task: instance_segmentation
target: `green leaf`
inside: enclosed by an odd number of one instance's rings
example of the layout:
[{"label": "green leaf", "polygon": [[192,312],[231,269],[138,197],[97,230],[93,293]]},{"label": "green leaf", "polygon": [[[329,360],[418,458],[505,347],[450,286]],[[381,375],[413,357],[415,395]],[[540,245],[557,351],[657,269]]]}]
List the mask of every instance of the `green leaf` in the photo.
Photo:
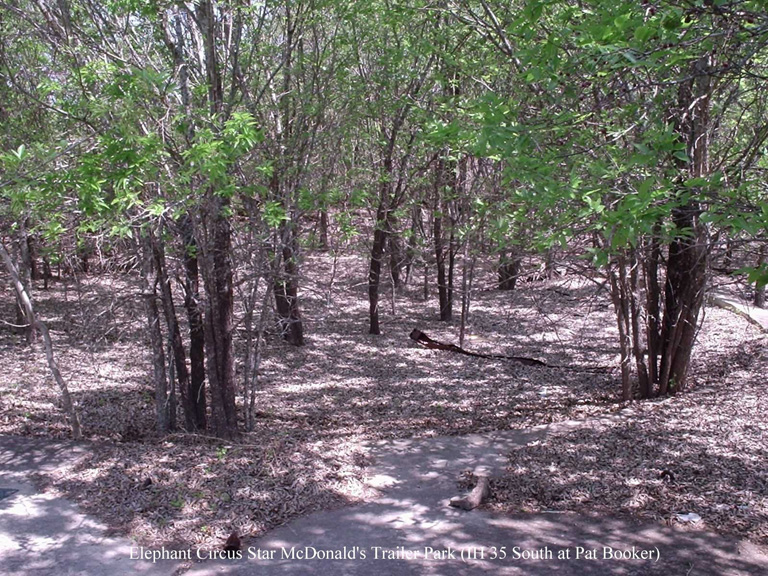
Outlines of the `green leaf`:
[{"label": "green leaf", "polygon": [[283,221],[287,220],[287,215],[284,208],[280,202],[276,201],[270,201],[265,204],[264,211],[264,218],[268,225],[274,228],[279,226]]},{"label": "green leaf", "polygon": [[149,206],[147,210],[149,214],[155,217],[159,217],[165,212],[166,208],[162,200],[158,199]]},{"label": "green leaf", "polygon": [[654,37],[656,33],[656,29],[646,25],[642,25],[635,29],[634,38],[640,42],[644,43]]},{"label": "green leaf", "polygon": [[26,155],[26,145],[22,144],[14,151],[12,151],[12,154],[20,161],[24,159]]}]

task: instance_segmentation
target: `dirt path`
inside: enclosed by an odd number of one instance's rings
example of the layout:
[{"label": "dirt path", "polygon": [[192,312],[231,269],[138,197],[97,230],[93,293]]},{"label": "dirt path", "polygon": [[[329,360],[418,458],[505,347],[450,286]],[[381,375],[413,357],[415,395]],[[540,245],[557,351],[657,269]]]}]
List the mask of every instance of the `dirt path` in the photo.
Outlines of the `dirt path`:
[{"label": "dirt path", "polygon": [[711,299],[712,303],[717,306],[730,311],[743,317],[753,324],[759,327],[764,333],[768,333],[768,310],[763,309],[748,305],[722,294],[712,294]]},{"label": "dirt path", "polygon": [[131,558],[132,544],[127,538],[108,537],[107,527],[93,518],[85,515],[72,503],[52,493],[38,490],[30,480],[33,475],[81,458],[87,451],[87,445],[7,436],[0,436],[0,491],[7,496],[0,500],[0,573],[6,576],[117,576],[125,574],[135,574],[147,576],[166,576],[175,568],[176,563],[160,565]]},{"label": "dirt path", "polygon": [[80,457],[88,450],[85,446],[0,436],[0,486],[18,491],[0,501],[0,558],[6,574],[18,576],[139,574],[169,576],[189,566],[187,576],[297,574],[468,575],[491,571],[495,574],[620,574],[761,575],[768,572],[768,557],[754,545],[710,533],[637,522],[630,519],[562,514],[496,516],[481,510],[465,512],[447,506],[449,498],[457,494],[456,479],[463,470],[483,466],[492,474],[502,470],[510,447],[543,438],[546,434],[590,425],[589,420],[490,434],[417,440],[380,441],[367,446],[372,460],[368,482],[380,495],[367,504],[311,514],[244,544],[243,559],[185,564],[173,561],[143,562],[131,559],[131,543],[127,539],[106,537],[106,527],[79,512],[73,504],[54,495],[35,490],[29,481],[30,475]]},{"label": "dirt path", "polygon": [[447,506],[449,498],[457,494],[456,479],[461,470],[482,465],[493,473],[506,464],[505,454],[512,445],[539,439],[550,431],[587,426],[590,422],[568,422],[533,429],[472,436],[378,442],[370,447],[374,463],[370,469],[370,484],[380,489],[380,497],[364,505],[313,514],[271,532],[264,537],[245,543],[242,560],[205,563],[192,567],[187,576],[270,574],[385,574],[390,575],[425,574],[460,575],[490,572],[497,574],[598,574],[762,575],[768,572],[768,557],[754,545],[706,532],[634,521],[630,519],[562,514],[498,516],[479,510],[465,512]]}]

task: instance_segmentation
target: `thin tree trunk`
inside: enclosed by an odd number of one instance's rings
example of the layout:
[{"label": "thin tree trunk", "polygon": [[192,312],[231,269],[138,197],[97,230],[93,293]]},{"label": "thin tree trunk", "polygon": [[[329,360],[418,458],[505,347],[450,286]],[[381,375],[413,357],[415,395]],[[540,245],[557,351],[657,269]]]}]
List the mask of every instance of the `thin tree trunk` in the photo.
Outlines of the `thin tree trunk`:
[{"label": "thin tree trunk", "polygon": [[409,282],[413,266],[417,251],[417,235],[421,226],[421,206],[413,206],[412,211],[410,233],[405,251],[405,285]]},{"label": "thin tree trunk", "polygon": [[283,271],[276,270],[273,285],[277,314],[283,339],[296,346],[304,345],[303,330],[303,324],[300,311],[298,295],[298,277],[297,254],[295,232],[293,225],[287,222],[283,222],[280,227],[279,236],[282,246],[278,248],[282,253],[281,266]]},{"label": "thin tree trunk", "polygon": [[659,359],[661,355],[661,328],[662,324],[661,311],[661,290],[658,274],[662,256],[659,238],[661,228],[659,224],[654,227],[653,236],[647,249],[647,254],[644,260],[645,288],[646,296],[646,339],[648,350],[649,384],[650,388],[649,395],[653,396],[655,392],[654,387],[659,383]]},{"label": "thin tree trunk", "polygon": [[320,252],[328,252],[330,248],[328,233],[329,229],[329,217],[327,209],[320,210],[319,227],[319,246],[318,248]]},{"label": "thin tree trunk", "polygon": [[471,269],[474,265],[474,255],[470,270],[467,269],[469,256],[470,247],[469,236],[464,241],[464,249],[462,261],[462,297],[461,301],[462,305],[461,311],[459,347],[463,349],[464,345],[465,332],[468,319],[470,302],[469,291],[471,283]]},{"label": "thin tree trunk", "polygon": [[[445,160],[439,159],[435,169],[433,235],[434,246],[436,261],[438,297],[441,321],[450,321],[452,317],[452,289],[451,242],[446,248],[444,234],[444,225],[447,214],[447,202],[444,198],[448,175],[448,170]],[[446,260],[448,260],[448,270],[446,270]],[[454,233],[451,228],[450,234]]]},{"label": "thin tree trunk", "polygon": [[36,318],[31,298],[20,278],[19,274],[4,244],[0,243],[0,256],[12,280],[14,287],[26,314],[26,321],[40,333],[44,344],[47,362],[52,375],[60,390],[64,410],[68,417],[73,439],[78,440],[82,438],[82,434],[79,416],[67,386],[61,374],[54,354],[51,337],[46,325]]},{"label": "thin tree trunk", "polygon": [[49,259],[47,255],[43,255],[43,274],[44,290],[49,290],[49,284],[52,278],[52,273]]},{"label": "thin tree trunk", "polygon": [[[154,261],[159,279],[164,313],[168,330],[170,347],[174,362],[174,371],[178,385],[185,422],[185,430],[190,431],[196,431],[197,427],[195,407],[191,397],[190,375],[186,362],[186,354],[182,339],[174,304],[170,280],[167,273],[165,259],[164,246],[157,240],[153,240],[153,247]],[[172,418],[171,429],[174,423]]]},{"label": "thin tree trunk", "polygon": [[382,259],[386,241],[385,222],[387,210],[386,205],[388,194],[387,184],[383,182],[382,187],[387,189],[382,191],[377,211],[373,242],[369,267],[368,282],[369,306],[369,333],[375,335],[380,335],[379,312],[379,288],[380,284]]},{"label": "thin tree trunk", "polygon": [[448,268],[447,297],[449,308],[449,314],[448,321],[452,318],[453,305],[454,283],[455,271],[456,255],[458,248],[455,235],[455,222],[451,218],[451,227],[448,242]]},{"label": "thin tree trunk", "polygon": [[147,327],[152,353],[153,378],[155,399],[156,429],[159,434],[166,434],[170,428],[168,388],[163,340],[157,303],[158,296],[156,290],[157,281],[153,264],[153,255],[151,241],[148,235],[143,235],[141,239],[142,253],[142,273],[144,284],[142,293],[147,321]]},{"label": "thin tree trunk", "polygon": [[[28,294],[31,294],[32,282],[34,276],[33,271],[33,263],[32,254],[30,248],[28,231],[27,227],[29,218],[23,217],[19,219],[18,244],[19,249],[18,270],[19,276]],[[21,325],[25,324],[23,331],[26,342],[29,345],[35,344],[37,331],[31,323],[24,323],[25,313],[24,305],[17,295],[17,324]]]},{"label": "thin tree trunk", "polygon": [[190,341],[190,377],[189,400],[194,418],[194,427],[198,430],[205,430],[207,426],[207,406],[205,388],[205,345],[204,322],[200,306],[199,283],[199,266],[197,254],[197,244],[193,234],[192,221],[189,216],[185,216],[181,223],[181,227],[184,244],[184,266],[185,270],[184,293],[184,306],[187,313]]},{"label": "thin tree trunk", "polygon": [[[253,325],[257,294],[263,271],[261,249],[256,251],[251,261],[252,266],[251,275],[249,282],[248,295],[242,298],[244,307],[243,326],[246,337],[245,348],[245,357],[243,368],[243,404],[245,411],[244,418],[246,429],[250,430],[251,416],[249,410],[249,396],[252,370],[254,370],[253,335],[254,326]],[[249,234],[248,243],[249,248],[253,246],[253,237]],[[267,299],[269,296],[269,290],[265,290]]]},{"label": "thin tree trunk", "polygon": [[438,298],[441,321],[450,321],[452,314],[452,303],[448,286],[445,261],[446,251],[444,247],[442,226],[443,222],[443,216],[436,213],[433,224],[433,234],[435,250],[437,274],[437,278]]},{"label": "thin tree trunk", "polygon": [[[754,303],[755,306],[761,308],[765,308],[765,285],[756,282],[755,286]],[[768,251],[766,242],[763,242],[760,247],[757,264],[758,269],[766,264],[766,258]]]},{"label": "thin tree trunk", "polygon": [[630,366],[631,348],[629,314],[629,306],[627,300],[626,288],[623,284],[622,279],[626,275],[620,271],[625,264],[622,257],[609,273],[612,299],[616,315],[619,334],[620,352],[621,359],[620,364],[622,380],[622,401],[628,401],[632,399],[631,373]]},{"label": "thin tree trunk", "polygon": [[622,280],[625,286],[627,286],[626,296],[629,300],[630,320],[631,324],[632,346],[638,378],[639,391],[641,399],[650,397],[651,391],[648,369],[644,359],[643,350],[641,344],[641,330],[640,326],[641,306],[638,300],[639,290],[639,277],[638,270],[639,264],[637,261],[636,253],[634,251],[630,253],[629,268],[629,277],[626,276],[626,264],[622,269],[624,276]]},{"label": "thin tree trunk", "polygon": [[387,243],[389,254],[389,265],[393,288],[393,291],[398,291],[402,287],[401,272],[404,268],[405,258],[403,252],[402,243],[401,239],[394,229],[394,224],[388,224],[387,239]]},{"label": "thin tree trunk", "polygon": [[265,290],[261,305],[260,314],[256,334],[256,339],[251,370],[250,380],[247,392],[248,396],[246,400],[246,426],[249,431],[254,430],[255,422],[256,392],[257,388],[263,344],[263,338],[269,312],[269,290]]}]

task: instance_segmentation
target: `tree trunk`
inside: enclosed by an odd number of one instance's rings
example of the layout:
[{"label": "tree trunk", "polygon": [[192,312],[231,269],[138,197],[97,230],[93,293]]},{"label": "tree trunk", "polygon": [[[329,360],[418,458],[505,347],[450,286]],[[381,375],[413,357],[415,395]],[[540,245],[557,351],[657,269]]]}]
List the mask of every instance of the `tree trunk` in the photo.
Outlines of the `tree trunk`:
[{"label": "tree trunk", "polygon": [[401,273],[405,265],[405,258],[402,240],[396,230],[396,221],[391,211],[387,220],[387,245],[389,256],[389,265],[392,282],[393,290],[396,291],[400,289],[402,284],[401,279]]},{"label": "tree trunk", "polygon": [[[758,282],[755,283],[754,306],[761,308],[765,308],[765,285]],[[766,262],[766,258],[768,251],[766,247],[766,242],[763,242],[760,247],[757,264],[757,268],[763,267]]]},{"label": "tree trunk", "polygon": [[191,409],[194,416],[194,427],[198,430],[205,430],[207,426],[207,406],[205,388],[205,344],[204,321],[200,308],[199,281],[199,267],[197,253],[197,244],[193,234],[192,221],[189,216],[185,216],[181,222],[182,235],[184,243],[184,265],[185,271],[184,294],[184,306],[186,310],[188,319],[190,340],[190,375],[189,400]]},{"label": "tree trunk", "polygon": [[246,385],[245,396],[246,426],[249,431],[253,431],[255,424],[256,398],[256,391],[259,375],[264,336],[264,332],[270,308],[269,305],[269,290],[265,290],[263,298],[261,302],[260,313],[256,330],[256,339],[254,348],[251,354],[251,361],[249,379]]},{"label": "tree trunk", "polygon": [[381,184],[382,189],[377,209],[373,243],[369,268],[368,281],[369,305],[369,333],[375,335],[380,335],[379,314],[379,291],[382,259],[386,242],[386,235],[385,228],[386,224],[387,204],[389,193],[387,182]]},{"label": "tree trunk", "polygon": [[330,248],[328,233],[329,229],[329,217],[327,209],[320,210],[319,225],[319,246],[318,248],[320,252],[328,252]]},{"label": "tree trunk", "polygon": [[227,216],[228,201],[209,190],[208,207],[204,225],[208,239],[206,250],[204,255],[203,278],[207,296],[205,310],[205,347],[211,399],[211,418],[210,422],[213,433],[220,438],[233,439],[238,436],[237,418],[235,401],[236,387],[234,368],[234,348],[233,344],[234,304],[231,233],[231,227]]},{"label": "tree trunk", "polygon": [[629,318],[631,326],[632,346],[637,373],[640,398],[647,398],[651,396],[652,387],[649,378],[649,372],[643,352],[641,327],[642,305],[639,299],[640,288],[639,283],[639,270],[640,264],[637,259],[637,252],[633,248],[629,255],[629,261],[624,263],[622,270],[623,276],[622,281],[627,288],[626,296],[629,300]]},{"label": "tree trunk", "polygon": [[79,416],[66,384],[62,377],[54,355],[51,337],[46,325],[36,318],[32,301],[4,244],[0,243],[0,256],[12,280],[15,289],[25,311],[27,323],[39,331],[42,337],[45,349],[47,362],[52,375],[60,390],[63,408],[68,417],[73,439],[78,440],[82,439],[82,434]]},{"label": "tree trunk", "polygon": [[[436,260],[438,296],[441,321],[450,321],[452,317],[453,299],[453,269],[455,252],[453,226],[449,214],[449,200],[445,198],[446,194],[446,187],[450,185],[449,180],[451,176],[447,162],[441,158],[436,165],[434,193],[435,197],[433,227],[433,237]],[[444,236],[444,226],[447,221],[449,228],[449,239],[447,245]]]},{"label": "tree trunk", "polygon": [[504,252],[500,255],[500,259],[498,269],[498,286],[499,290],[514,290],[520,273],[521,263],[521,258],[517,249],[513,246],[509,253]]},{"label": "tree trunk", "polygon": [[419,231],[422,227],[421,216],[421,206],[414,206],[412,209],[410,233],[405,251],[405,283],[407,284],[409,281],[417,252]]},{"label": "tree trunk", "polygon": [[669,393],[675,393],[685,388],[695,336],[698,326],[698,316],[703,300],[705,287],[707,259],[706,254],[705,233],[699,221],[700,209],[696,203],[691,203],[687,206],[676,210],[674,221],[678,229],[692,231],[692,236],[685,235],[678,238],[670,244],[664,298],[665,306],[664,323],[662,327],[662,352],[659,377],[659,394],[663,396]]},{"label": "tree trunk", "polygon": [[472,287],[475,258],[473,253],[470,263],[470,240],[468,236],[465,240],[462,262],[462,285],[460,331],[459,346],[463,349],[466,328],[469,318],[470,304],[471,300],[470,298]]},{"label": "tree trunk", "polygon": [[[32,253],[30,247],[30,239],[27,228],[28,224],[28,218],[24,217],[19,219],[19,228],[18,245],[19,249],[18,270],[20,279],[28,294],[31,294],[33,276],[33,262]],[[17,325],[25,325],[21,330],[28,345],[32,345],[36,342],[37,331],[31,322],[25,322],[26,312],[20,297],[17,294]]]},{"label": "tree trunk", "polygon": [[[698,317],[705,292],[708,248],[706,227],[700,220],[702,209],[694,194],[695,190],[684,190],[687,202],[673,211],[672,219],[678,234],[669,247],[665,293],[664,322],[662,326],[662,353],[659,374],[659,394],[664,395],[683,390],[686,385],[692,350],[698,325]],[[688,161],[680,161],[679,166],[687,178],[705,177],[708,173],[709,102],[712,89],[709,57],[703,57],[693,65],[691,78],[680,85],[679,90],[676,128],[681,140],[685,142]]]},{"label": "tree trunk", "polygon": [[628,401],[632,399],[632,389],[630,359],[631,355],[631,345],[629,311],[629,307],[627,295],[627,288],[625,282],[626,277],[622,270],[625,264],[622,256],[609,272],[612,299],[616,315],[619,334],[620,353],[621,357],[620,364],[622,380],[622,401]]},{"label": "tree trunk", "polygon": [[[204,326],[206,361],[211,401],[211,428],[214,434],[220,438],[233,439],[238,436],[237,417],[235,400],[236,392],[233,337],[234,298],[231,233],[229,199],[210,187],[206,190],[202,210],[202,224],[198,244],[203,250],[203,265],[202,272],[206,295]],[[217,48],[217,11],[211,0],[201,0],[195,7],[195,19],[201,33],[208,93],[208,101],[212,119],[222,119],[224,115],[223,82],[218,60],[219,52]]]},{"label": "tree trunk", "polygon": [[437,282],[440,317],[440,321],[450,321],[452,314],[452,299],[448,286],[445,261],[446,253],[444,246],[443,235],[443,218],[441,214],[436,213],[434,218],[433,227],[433,235],[435,250],[437,274]]},{"label": "tree trunk", "polygon": [[168,330],[170,344],[174,361],[174,368],[184,414],[186,431],[197,431],[196,409],[192,397],[189,371],[186,362],[186,353],[182,339],[174,304],[170,280],[168,276],[166,268],[164,247],[160,240],[153,240],[153,247],[154,261],[159,279],[164,313]]},{"label": "tree trunk", "polygon": [[52,272],[49,259],[47,255],[43,255],[43,274],[44,290],[48,290],[50,282],[52,278]]},{"label": "tree trunk", "polygon": [[157,283],[156,272],[153,265],[153,252],[149,233],[143,234],[140,240],[142,248],[142,275],[144,284],[142,293],[147,321],[147,329],[152,352],[153,379],[155,400],[156,426],[158,434],[166,434],[170,428],[170,420],[168,388],[163,340],[157,303],[158,296],[156,290]]},{"label": "tree trunk", "polygon": [[293,224],[286,222],[280,224],[279,236],[282,246],[278,248],[283,252],[280,266],[281,270],[276,271],[273,286],[280,330],[284,340],[296,346],[304,345],[303,332],[303,325],[299,306],[298,291],[298,278],[297,256],[295,232]]},{"label": "tree trunk", "polygon": [[661,327],[663,323],[661,313],[661,289],[659,281],[659,271],[662,257],[659,237],[661,230],[660,224],[656,224],[649,244],[646,248],[646,254],[643,260],[644,264],[645,287],[646,295],[646,339],[648,350],[649,388],[649,396],[654,396],[653,386],[659,383],[659,359],[661,355]]}]

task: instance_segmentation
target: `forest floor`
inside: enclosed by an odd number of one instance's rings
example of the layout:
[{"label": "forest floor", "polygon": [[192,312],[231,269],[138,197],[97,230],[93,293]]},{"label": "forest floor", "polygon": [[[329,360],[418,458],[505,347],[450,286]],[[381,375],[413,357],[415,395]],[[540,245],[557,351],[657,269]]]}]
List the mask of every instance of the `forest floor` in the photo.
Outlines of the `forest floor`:
[{"label": "forest floor", "polygon": [[[421,287],[410,287],[394,297],[386,292],[382,301],[382,336],[368,336],[365,265],[360,258],[338,258],[334,274],[328,256],[311,256],[303,267],[314,273],[304,280],[302,299],[307,344],[293,349],[273,336],[267,340],[258,386],[256,427],[234,444],[183,432],[160,438],[154,432],[150,357],[142,332],[143,316],[135,282],[124,276],[83,277],[33,291],[39,314],[49,325],[63,373],[78,405],[91,453],[75,465],[40,475],[39,482],[77,501],[84,510],[143,544],[218,547],[232,529],[255,536],[310,511],[362,501],[372,493],[366,481],[367,442],[390,438],[451,436],[496,430],[521,429],[552,422],[621,413],[627,417],[595,427],[557,434],[514,451],[505,474],[494,480],[491,508],[504,511],[576,510],[674,521],[676,513],[696,512],[706,527],[768,545],[768,389],[765,385],[768,362],[765,334],[733,312],[708,307],[695,352],[690,389],[677,397],[626,405],[619,402],[620,385],[617,367],[616,325],[604,283],[572,275],[523,284],[513,292],[481,290],[474,294],[464,347],[475,352],[532,357],[569,369],[543,368],[419,348],[407,336],[416,327],[438,340],[458,344],[459,322],[439,323],[434,294],[424,302]],[[9,326],[0,326],[0,433],[65,438],[68,432],[41,348],[25,348]],[[0,316],[13,321],[12,295],[3,287]],[[493,281],[479,274],[475,286]]]}]

